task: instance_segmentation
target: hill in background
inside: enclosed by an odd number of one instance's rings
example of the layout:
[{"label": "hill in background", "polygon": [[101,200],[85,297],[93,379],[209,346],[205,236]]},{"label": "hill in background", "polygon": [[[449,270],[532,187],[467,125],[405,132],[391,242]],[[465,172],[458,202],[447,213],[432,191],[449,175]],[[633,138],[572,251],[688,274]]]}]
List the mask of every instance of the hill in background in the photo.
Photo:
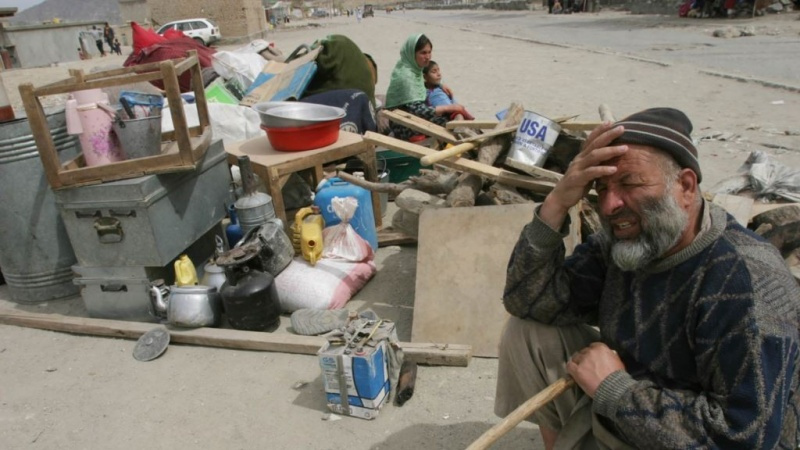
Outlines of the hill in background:
[{"label": "hill in background", "polygon": [[117,24],[121,22],[120,10],[117,0],[46,0],[46,1],[17,13],[9,22],[14,24],[37,23],[48,22],[58,17],[62,22],[107,21],[112,24]]}]

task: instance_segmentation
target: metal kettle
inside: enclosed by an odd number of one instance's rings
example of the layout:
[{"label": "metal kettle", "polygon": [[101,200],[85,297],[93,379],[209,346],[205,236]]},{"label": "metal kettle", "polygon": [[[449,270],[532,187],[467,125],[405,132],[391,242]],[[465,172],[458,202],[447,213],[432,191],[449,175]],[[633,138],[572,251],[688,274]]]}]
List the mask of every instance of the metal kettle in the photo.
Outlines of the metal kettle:
[{"label": "metal kettle", "polygon": [[215,262],[216,258],[224,252],[224,242],[220,236],[215,236],[216,246],[214,257],[204,265],[204,273],[201,282],[201,284],[205,286],[216,287],[219,292],[226,281],[226,277],[223,268],[217,266]]},{"label": "metal kettle", "polygon": [[216,259],[216,264],[225,269],[226,281],[220,292],[226,313],[227,321],[233,328],[243,330],[272,332],[280,325],[281,308],[273,276],[269,273],[261,270],[260,255],[262,248],[257,240],[225,252]]},{"label": "metal kettle", "polygon": [[217,326],[221,323],[222,307],[222,302],[216,287],[196,285],[186,286],[165,286],[162,280],[157,280],[151,287],[151,300],[156,314],[160,317],[166,317],[167,323],[177,326],[191,328]]}]

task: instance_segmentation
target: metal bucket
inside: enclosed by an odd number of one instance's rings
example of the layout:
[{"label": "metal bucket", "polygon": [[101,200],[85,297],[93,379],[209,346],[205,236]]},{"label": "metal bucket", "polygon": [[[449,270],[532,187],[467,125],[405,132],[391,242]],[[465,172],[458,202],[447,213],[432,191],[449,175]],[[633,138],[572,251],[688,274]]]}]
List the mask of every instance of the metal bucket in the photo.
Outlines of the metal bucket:
[{"label": "metal bucket", "polygon": [[[73,275],[71,268],[77,262],[63,223],[56,206],[53,193],[47,182],[34,138],[27,118],[0,124],[0,229],[4,230],[0,238],[0,263],[8,288],[11,301],[19,303],[37,303],[78,294],[79,287],[72,283]],[[81,152],[76,138],[67,134],[65,114],[61,111],[46,117],[55,146],[62,160],[75,157]]]},{"label": "metal bucket", "polygon": [[112,127],[119,141],[120,146],[125,154],[127,159],[132,159],[144,157],[161,155],[161,114],[137,119],[122,120],[123,126],[117,121],[114,122]]},{"label": "metal bucket", "polygon": [[505,163],[508,166],[536,176],[536,173],[532,167],[542,167],[561,130],[560,124],[530,111],[525,111],[513,141]]}]

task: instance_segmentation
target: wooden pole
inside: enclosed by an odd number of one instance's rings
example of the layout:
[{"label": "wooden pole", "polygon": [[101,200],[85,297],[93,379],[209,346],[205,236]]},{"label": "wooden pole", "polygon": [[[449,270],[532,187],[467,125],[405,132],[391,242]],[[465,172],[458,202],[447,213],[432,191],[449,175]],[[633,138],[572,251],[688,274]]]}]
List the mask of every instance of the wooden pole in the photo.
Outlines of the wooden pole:
[{"label": "wooden pole", "polygon": [[483,450],[489,448],[492,444],[522,421],[528,417],[540,408],[560,395],[575,384],[573,380],[569,377],[565,377],[560,379],[529,399],[508,415],[500,422],[488,430],[469,446],[466,450]]},{"label": "wooden pole", "polygon": [[[223,348],[315,355],[326,341],[323,336],[306,336],[277,332],[273,333],[204,327],[191,329],[168,327],[171,342],[175,343]],[[24,312],[0,308],[0,324],[9,325],[86,335],[118,338],[137,339],[158,324],[148,323]],[[468,345],[443,343],[422,343],[400,342],[399,346],[404,352],[406,359],[420,364],[467,367],[472,355],[472,347]]]},{"label": "wooden pole", "polygon": [[598,108],[599,114],[603,122],[608,121],[614,122],[615,120],[614,116],[610,108],[607,104],[601,104]]}]

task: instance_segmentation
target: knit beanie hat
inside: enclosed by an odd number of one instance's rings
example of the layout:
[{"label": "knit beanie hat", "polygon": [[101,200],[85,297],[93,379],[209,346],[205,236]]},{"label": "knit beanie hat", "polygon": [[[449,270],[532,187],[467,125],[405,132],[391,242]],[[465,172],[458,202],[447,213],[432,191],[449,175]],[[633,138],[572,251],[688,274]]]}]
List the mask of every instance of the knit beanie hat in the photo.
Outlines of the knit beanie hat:
[{"label": "knit beanie hat", "polygon": [[690,136],[693,127],[688,117],[682,112],[676,109],[660,107],[648,109],[631,115],[615,124],[625,127],[623,135],[613,141],[612,145],[629,144],[643,145],[657,148],[668,153],[674,158],[681,168],[690,168],[697,174],[698,184],[702,179],[697,152]]}]

